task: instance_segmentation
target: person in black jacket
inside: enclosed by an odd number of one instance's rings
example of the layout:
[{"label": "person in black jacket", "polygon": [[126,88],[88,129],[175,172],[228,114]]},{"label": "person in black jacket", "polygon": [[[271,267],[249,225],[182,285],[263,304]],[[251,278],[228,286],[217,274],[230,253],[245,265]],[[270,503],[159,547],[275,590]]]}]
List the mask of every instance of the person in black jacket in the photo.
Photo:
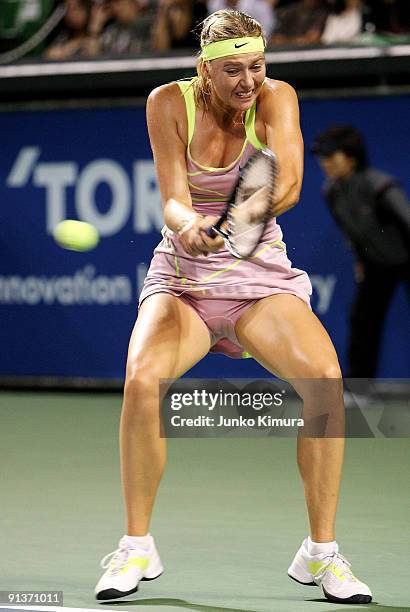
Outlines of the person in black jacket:
[{"label": "person in black jacket", "polygon": [[333,127],[318,135],[311,146],[311,152],[318,156],[320,165],[327,179],[324,185],[324,196],[333,217],[347,237],[355,253],[355,273],[357,289],[350,317],[350,336],[348,348],[348,365],[347,378],[372,378],[376,376],[383,323],[394,292],[401,282],[405,282],[410,292],[410,204],[397,179],[368,165],[367,152],[361,133],[350,125]]}]

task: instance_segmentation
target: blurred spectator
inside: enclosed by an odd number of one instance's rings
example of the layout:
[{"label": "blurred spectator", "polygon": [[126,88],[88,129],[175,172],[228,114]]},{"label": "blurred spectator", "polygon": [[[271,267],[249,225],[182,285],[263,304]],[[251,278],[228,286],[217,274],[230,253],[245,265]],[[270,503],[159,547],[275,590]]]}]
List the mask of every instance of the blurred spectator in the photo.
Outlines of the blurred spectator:
[{"label": "blurred spectator", "polygon": [[87,42],[87,53],[92,56],[100,54],[117,56],[137,54],[151,51],[153,47],[152,38],[155,19],[155,13],[145,0],[94,0],[89,25],[89,38]]},{"label": "blurred spectator", "polygon": [[333,44],[350,41],[360,33],[362,29],[362,0],[333,0],[330,10],[331,12],[327,18],[324,30],[321,39],[322,44]]},{"label": "blurred spectator", "polygon": [[208,0],[208,9],[210,14],[218,10],[229,8],[231,8],[247,14],[257,20],[262,26],[263,31],[266,38],[269,38],[274,30],[275,20],[274,8],[277,3],[277,0]]},{"label": "blurred spectator", "polygon": [[366,30],[373,31],[380,33],[394,33],[398,34],[410,32],[410,0],[368,0],[365,2],[366,20]]},{"label": "blurred spectator", "polygon": [[360,132],[351,126],[340,126],[331,128],[317,136],[311,147],[312,153],[318,156],[320,164],[327,178],[324,188],[324,197],[335,220],[350,241],[355,253],[355,272],[357,288],[350,318],[350,336],[348,352],[348,378],[373,378],[376,374],[382,328],[390,302],[399,284],[405,281],[410,291],[410,205],[405,194],[395,178],[368,166],[367,152]]},{"label": "blurred spectator", "polygon": [[64,17],[62,29],[50,46],[44,51],[44,58],[52,60],[61,60],[69,58],[80,57],[84,55],[84,44],[87,38],[87,31],[90,12],[91,7],[90,0],[65,0],[66,9],[66,13]]},{"label": "blurred spectator", "polygon": [[297,0],[297,1],[276,11],[277,19],[277,26],[270,41],[270,45],[307,45],[319,43],[325,24],[328,13],[327,3],[323,0]]},{"label": "blurred spectator", "polygon": [[197,0],[158,0],[158,6],[157,19],[155,27],[154,42],[154,48],[158,51],[165,51],[169,49],[187,48],[194,49],[198,47],[198,37],[195,33],[196,27],[205,19],[208,14],[207,6],[205,1]]}]

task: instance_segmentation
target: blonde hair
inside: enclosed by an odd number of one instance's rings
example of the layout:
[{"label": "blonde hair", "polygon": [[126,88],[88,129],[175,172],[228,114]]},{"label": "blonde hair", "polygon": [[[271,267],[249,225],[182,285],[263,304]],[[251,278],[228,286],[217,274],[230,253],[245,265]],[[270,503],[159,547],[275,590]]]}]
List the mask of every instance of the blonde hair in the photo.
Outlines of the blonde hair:
[{"label": "blonde hair", "polygon": [[[212,43],[234,38],[251,37],[258,37],[263,36],[262,32],[262,28],[258,21],[244,13],[231,9],[225,9],[214,12],[203,21],[200,36],[200,41],[201,47]],[[196,106],[208,108],[208,99],[211,94],[211,85],[210,80],[206,75],[203,58],[199,58],[197,65],[198,78],[193,82],[194,96]]]}]

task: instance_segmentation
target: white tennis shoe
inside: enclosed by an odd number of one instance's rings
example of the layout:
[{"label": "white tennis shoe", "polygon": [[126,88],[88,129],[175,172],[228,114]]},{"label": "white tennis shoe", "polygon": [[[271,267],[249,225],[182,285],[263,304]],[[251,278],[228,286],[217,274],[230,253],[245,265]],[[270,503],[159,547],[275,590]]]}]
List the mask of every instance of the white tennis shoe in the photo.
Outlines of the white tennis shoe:
[{"label": "white tennis shoe", "polygon": [[333,553],[327,554],[309,555],[307,548],[307,540],[305,540],[301,546],[288,570],[289,577],[300,583],[305,585],[320,586],[325,596],[329,601],[337,603],[360,604],[370,603],[372,600],[372,594],[368,586],[356,578],[350,569],[351,565],[337,550]]},{"label": "white tennis shoe", "polygon": [[119,548],[105,556],[101,562],[101,567],[106,570],[95,588],[95,595],[97,600],[105,600],[116,599],[137,592],[140,581],[147,580],[152,580],[160,576],[163,572],[163,568],[157,551],[152,536],[149,536],[150,540],[148,549],[140,547],[131,547],[125,535],[119,542]]}]

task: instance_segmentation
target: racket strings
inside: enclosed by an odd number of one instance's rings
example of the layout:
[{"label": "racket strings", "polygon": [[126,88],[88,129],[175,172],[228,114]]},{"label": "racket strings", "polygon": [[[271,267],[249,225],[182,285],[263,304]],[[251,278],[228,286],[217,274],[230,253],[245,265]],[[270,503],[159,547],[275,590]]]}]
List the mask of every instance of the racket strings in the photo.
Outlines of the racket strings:
[{"label": "racket strings", "polygon": [[248,163],[244,170],[238,187],[234,204],[231,208],[228,217],[229,249],[237,257],[249,257],[257,246],[264,232],[267,222],[270,217],[276,176],[274,155],[260,154]]}]

